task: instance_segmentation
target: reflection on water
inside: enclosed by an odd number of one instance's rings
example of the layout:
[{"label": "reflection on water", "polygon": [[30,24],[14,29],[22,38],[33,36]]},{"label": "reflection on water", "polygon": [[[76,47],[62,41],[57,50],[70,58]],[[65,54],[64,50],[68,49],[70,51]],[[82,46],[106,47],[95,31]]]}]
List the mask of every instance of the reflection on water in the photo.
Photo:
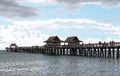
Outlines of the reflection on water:
[{"label": "reflection on water", "polygon": [[0,76],[119,76],[120,72],[120,61],[119,59],[115,59],[111,58],[112,59],[104,58],[96,58],[88,57],[70,56],[49,56],[37,54],[24,53],[0,52]]}]

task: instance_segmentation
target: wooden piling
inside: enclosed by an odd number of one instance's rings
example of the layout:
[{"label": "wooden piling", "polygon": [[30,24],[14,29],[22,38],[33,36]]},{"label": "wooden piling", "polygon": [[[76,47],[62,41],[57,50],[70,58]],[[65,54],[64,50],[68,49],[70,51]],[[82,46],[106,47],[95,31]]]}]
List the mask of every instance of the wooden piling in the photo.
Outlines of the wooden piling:
[{"label": "wooden piling", "polygon": [[119,58],[119,46],[117,49],[117,58]]}]

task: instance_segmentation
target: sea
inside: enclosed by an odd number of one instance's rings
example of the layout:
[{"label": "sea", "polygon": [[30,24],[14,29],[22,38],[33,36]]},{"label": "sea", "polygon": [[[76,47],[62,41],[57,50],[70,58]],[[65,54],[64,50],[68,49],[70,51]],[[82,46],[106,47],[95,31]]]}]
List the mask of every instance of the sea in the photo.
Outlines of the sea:
[{"label": "sea", "polygon": [[0,51],[0,76],[120,76],[120,59],[112,58],[104,58],[90,57],[72,56],[51,56],[39,54],[27,53],[9,52],[4,51]]}]

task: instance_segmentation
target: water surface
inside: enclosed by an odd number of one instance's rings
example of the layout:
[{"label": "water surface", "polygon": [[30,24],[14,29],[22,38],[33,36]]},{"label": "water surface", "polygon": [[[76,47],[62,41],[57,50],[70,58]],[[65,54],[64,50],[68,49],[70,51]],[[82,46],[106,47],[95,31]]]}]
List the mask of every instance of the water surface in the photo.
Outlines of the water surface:
[{"label": "water surface", "polygon": [[70,56],[50,56],[38,54],[24,53],[20,53],[10,52],[0,51],[0,76],[119,76],[120,74],[120,60],[118,59],[110,58],[112,59],[106,58],[96,58],[88,57]]}]

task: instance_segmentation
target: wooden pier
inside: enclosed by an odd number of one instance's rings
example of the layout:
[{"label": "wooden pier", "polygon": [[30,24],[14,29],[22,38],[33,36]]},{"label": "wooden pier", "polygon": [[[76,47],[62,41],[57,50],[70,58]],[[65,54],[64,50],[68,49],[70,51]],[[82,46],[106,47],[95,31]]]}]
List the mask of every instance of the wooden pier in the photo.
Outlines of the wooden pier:
[{"label": "wooden pier", "polygon": [[[119,58],[120,52],[119,54],[120,48],[120,42],[116,42],[112,41],[108,43],[105,42],[101,43],[103,42],[95,43],[91,43],[85,44],[81,41],[75,36],[73,37],[69,37],[64,41],[60,40],[57,36],[52,36],[54,37],[51,37],[47,40],[43,42],[45,42],[47,43],[43,46],[38,46],[24,47],[26,46],[22,47],[19,47],[15,44],[11,44],[10,47],[6,47],[6,50],[9,52],[24,52],[35,53],[49,55],[61,55],[76,56],[83,56],[94,57],[109,58]],[[64,44],[62,45],[61,46],[61,41]]]}]

